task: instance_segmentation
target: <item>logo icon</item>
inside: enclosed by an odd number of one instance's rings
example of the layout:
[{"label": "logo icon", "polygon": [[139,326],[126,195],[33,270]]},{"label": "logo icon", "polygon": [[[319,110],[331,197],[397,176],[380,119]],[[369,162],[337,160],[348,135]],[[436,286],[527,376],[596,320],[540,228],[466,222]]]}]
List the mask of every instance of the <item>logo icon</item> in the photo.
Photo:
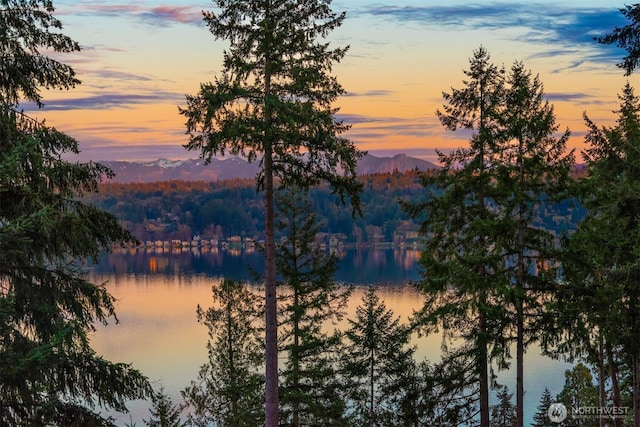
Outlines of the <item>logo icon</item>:
[{"label": "logo icon", "polygon": [[547,414],[551,422],[556,423],[560,423],[567,418],[567,409],[564,404],[560,403],[552,403],[548,409]]}]

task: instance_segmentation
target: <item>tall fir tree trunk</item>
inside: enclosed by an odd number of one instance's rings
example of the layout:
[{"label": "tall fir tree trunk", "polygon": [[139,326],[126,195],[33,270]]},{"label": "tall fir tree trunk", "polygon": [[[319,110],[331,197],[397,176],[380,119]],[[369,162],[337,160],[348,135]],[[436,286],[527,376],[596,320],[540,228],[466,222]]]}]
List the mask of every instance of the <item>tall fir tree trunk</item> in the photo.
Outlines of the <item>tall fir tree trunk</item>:
[{"label": "tall fir tree trunk", "polygon": [[483,295],[481,299],[481,304],[479,310],[478,322],[479,324],[479,333],[477,349],[478,353],[479,392],[480,394],[479,398],[480,414],[480,427],[489,427],[489,415],[490,411],[489,400],[489,391],[488,352],[486,318],[484,310],[484,305],[486,301],[486,297]]},{"label": "tall fir tree trunk", "polygon": [[522,299],[517,302],[517,321],[516,366],[516,427],[524,427],[524,415],[523,411],[524,405],[524,332],[523,309]]},{"label": "tall fir tree trunk", "polygon": [[[606,406],[606,402],[605,375],[606,377],[604,361],[605,356],[604,351],[603,337],[602,336],[601,331],[599,331],[599,342],[597,358],[598,373],[599,401],[600,408],[604,408]],[[604,414],[600,414],[599,419],[599,427],[606,427],[606,417]]]},{"label": "tall fir tree trunk", "polygon": [[637,427],[640,426],[640,346],[636,340],[640,335],[640,313],[637,311],[640,306],[640,290],[637,286],[637,283],[633,282],[629,284],[629,300],[631,325],[633,342],[630,346],[632,374],[632,389],[633,411],[633,425]]},{"label": "tall fir tree trunk", "polygon": [[270,128],[272,119],[270,102],[271,86],[270,62],[265,60],[265,112],[266,132],[264,136],[264,183],[265,205],[265,346],[265,423],[266,427],[278,427],[278,354],[277,325],[276,263],[275,230],[275,212],[273,166],[273,143]]},{"label": "tall fir tree trunk", "polygon": [[375,417],[374,414],[375,409],[374,406],[374,395],[375,389],[374,385],[375,383],[375,373],[374,369],[375,365],[375,354],[372,348],[370,356],[370,376],[369,380],[370,386],[370,396],[369,419],[369,427],[374,427],[374,421]]},{"label": "tall fir tree trunk", "polygon": [[[230,384],[234,385],[238,384],[236,376],[235,363],[235,348],[233,340],[233,334],[229,333],[227,336],[226,347],[227,345],[227,356],[229,363],[229,376]],[[241,396],[237,396],[238,388],[234,386],[234,394],[231,400],[231,411],[233,422],[238,422],[240,418],[238,404]],[[225,309],[226,319],[226,325],[227,331],[232,331],[234,326],[233,323],[233,308],[231,304],[227,304]]]},{"label": "tall fir tree trunk", "polygon": [[633,409],[633,426],[640,426],[640,363],[640,359],[637,353],[632,356],[632,387]]},{"label": "tall fir tree trunk", "polygon": [[[480,427],[489,427],[490,406],[489,405],[489,370],[488,341],[487,322],[485,308],[487,305],[487,297],[484,290],[481,293],[479,308],[479,344],[478,348],[479,354],[480,400],[479,404],[480,408]],[[485,83],[481,79],[480,86],[480,106],[479,132],[481,137],[478,157],[479,155],[480,180],[483,179],[485,172],[485,137],[486,133],[485,126]],[[485,200],[485,191],[484,184],[481,182],[479,198],[483,210],[487,211],[487,204]],[[479,275],[484,284],[486,269],[482,267]]]},{"label": "tall fir tree trunk", "polygon": [[[526,223],[525,212],[526,207],[523,202],[519,202],[518,246],[517,285],[519,288],[516,294],[516,366],[516,427],[524,427],[524,324],[523,301],[523,296],[525,292],[525,261],[524,256]],[[523,142],[521,139],[519,145],[520,156],[518,160],[520,172],[520,183],[522,189],[524,186],[524,163],[522,158]]]},{"label": "tall fir tree trunk", "polygon": [[270,150],[265,150],[264,168],[265,172],[265,318],[266,322],[265,335],[265,348],[266,352],[265,369],[265,421],[267,427],[278,427],[278,356],[277,333],[277,311],[275,247],[274,212],[272,157]]},{"label": "tall fir tree trunk", "polygon": [[[295,312],[294,317],[293,331],[294,341],[294,348],[292,352],[293,365],[292,369],[293,377],[293,389],[298,393],[300,388],[299,380],[301,375],[300,370],[300,322],[301,312]],[[300,405],[296,399],[292,409],[292,421],[293,427],[299,427],[300,425],[299,415],[300,409]],[[299,292],[298,286],[295,287],[294,294],[294,307],[300,307]],[[294,249],[293,251],[296,255],[296,241],[292,242]]]},{"label": "tall fir tree trunk", "polygon": [[[606,349],[607,357],[609,365],[609,374],[611,379],[612,387],[612,399],[614,407],[620,407],[621,403],[621,398],[619,382],[618,369],[617,363],[615,361],[611,344],[608,340],[605,345]],[[622,419],[618,418],[614,418],[614,427],[622,427]]]}]

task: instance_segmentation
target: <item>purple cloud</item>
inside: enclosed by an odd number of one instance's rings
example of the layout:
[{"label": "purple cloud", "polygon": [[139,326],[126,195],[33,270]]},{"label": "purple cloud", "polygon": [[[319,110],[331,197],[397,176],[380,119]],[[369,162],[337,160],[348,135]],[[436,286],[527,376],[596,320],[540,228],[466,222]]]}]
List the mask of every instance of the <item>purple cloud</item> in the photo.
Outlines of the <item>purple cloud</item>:
[{"label": "purple cloud", "polygon": [[151,21],[155,23],[160,23],[169,21],[173,22],[189,24],[203,25],[203,17],[202,10],[187,6],[183,7],[173,6],[159,6],[151,8],[147,11],[140,13],[140,15],[143,19]]},{"label": "purple cloud", "polygon": [[143,94],[121,93],[106,93],[83,97],[63,99],[49,99],[44,101],[45,107],[39,110],[34,104],[28,103],[20,104],[25,111],[58,111],[81,110],[102,110],[114,108],[124,108],[133,105],[152,103],[169,103],[176,104],[184,100],[184,95],[176,93],[170,92],[157,91],[152,93]]},{"label": "purple cloud", "polygon": [[152,25],[166,27],[173,23],[200,25],[204,25],[203,21],[202,8],[194,6],[176,6],[172,5],[150,6],[145,6],[133,4],[113,4],[85,3],[72,10],[62,12],[68,14],[82,15],[103,16],[107,17],[114,16],[126,16],[140,19]]}]

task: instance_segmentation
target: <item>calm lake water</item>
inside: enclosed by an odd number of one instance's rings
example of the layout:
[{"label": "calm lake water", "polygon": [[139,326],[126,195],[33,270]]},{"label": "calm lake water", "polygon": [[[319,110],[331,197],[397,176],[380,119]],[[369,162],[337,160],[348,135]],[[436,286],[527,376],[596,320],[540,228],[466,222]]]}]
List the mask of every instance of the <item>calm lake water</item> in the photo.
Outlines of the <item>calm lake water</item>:
[{"label": "calm lake water", "polygon": [[[198,304],[205,308],[212,306],[211,287],[219,283],[222,277],[243,281],[251,281],[251,269],[259,271],[263,268],[261,254],[257,252],[201,251],[196,250],[151,252],[132,250],[101,255],[98,263],[90,269],[89,277],[95,283],[107,282],[107,289],[118,300],[116,306],[119,323],[111,322],[107,327],[99,327],[92,339],[93,348],[107,359],[116,362],[130,363],[153,381],[157,389],[161,384],[176,403],[180,398],[180,391],[197,377],[199,368],[207,359],[206,343],[208,338],[207,328],[197,322],[195,312]],[[368,285],[375,285],[382,300],[398,316],[405,320],[421,305],[421,297],[409,283],[419,278],[416,262],[420,255],[418,250],[380,249],[356,249],[339,252],[340,268],[336,276],[338,282],[356,286],[347,311],[347,316],[353,315]],[[554,397],[564,386],[564,371],[570,368],[569,364],[540,356],[538,349],[531,347],[525,359],[525,423],[530,424],[544,388],[548,387]],[[432,336],[413,339],[417,347],[416,358],[437,362],[440,356],[440,336]],[[143,419],[149,419],[148,402],[131,402],[129,415],[116,415],[119,424],[134,422],[141,426]],[[508,386],[511,392],[515,391],[514,371],[498,372],[498,381]]]}]

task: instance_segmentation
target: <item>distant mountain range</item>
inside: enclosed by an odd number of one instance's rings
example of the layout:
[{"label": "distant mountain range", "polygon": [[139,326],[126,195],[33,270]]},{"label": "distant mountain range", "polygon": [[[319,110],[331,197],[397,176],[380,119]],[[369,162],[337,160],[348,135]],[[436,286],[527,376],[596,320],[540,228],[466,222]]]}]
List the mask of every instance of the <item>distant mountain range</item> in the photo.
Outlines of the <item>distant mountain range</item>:
[{"label": "distant mountain range", "polygon": [[[258,162],[248,163],[237,156],[224,159],[212,159],[210,164],[205,165],[203,160],[197,159],[178,161],[162,159],[149,162],[104,161],[99,162],[114,171],[117,176],[108,182],[126,183],[137,182],[147,183],[149,182],[179,180],[192,181],[212,181],[239,178],[252,178],[256,176],[259,166]],[[389,173],[395,171],[403,172],[408,170],[417,169],[422,171],[440,168],[436,165],[428,161],[399,154],[392,157],[378,157],[368,154],[359,161],[357,168],[358,174]]]}]

